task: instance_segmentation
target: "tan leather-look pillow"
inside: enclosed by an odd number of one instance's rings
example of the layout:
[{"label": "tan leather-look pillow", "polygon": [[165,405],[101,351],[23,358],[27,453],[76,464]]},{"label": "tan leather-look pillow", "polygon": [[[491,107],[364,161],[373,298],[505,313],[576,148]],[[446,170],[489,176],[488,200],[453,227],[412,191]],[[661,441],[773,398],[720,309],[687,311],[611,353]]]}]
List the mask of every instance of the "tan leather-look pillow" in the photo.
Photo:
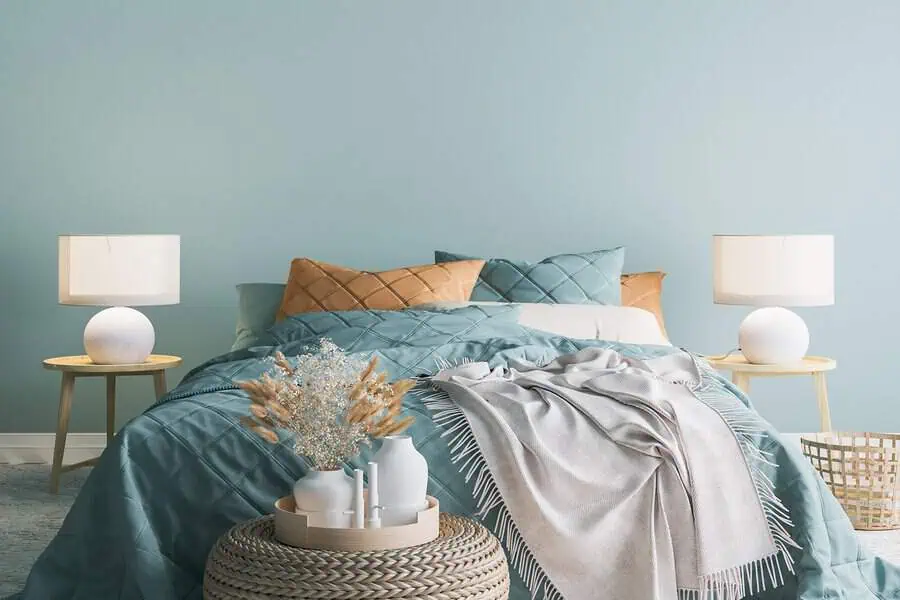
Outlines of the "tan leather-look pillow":
[{"label": "tan leather-look pillow", "polygon": [[367,272],[316,261],[306,258],[297,258],[292,261],[289,277],[277,316],[278,321],[292,314],[320,311],[338,311],[368,309],[395,310],[426,303],[441,302],[467,302],[483,266],[484,260],[467,260],[407,267],[381,272]]},{"label": "tan leather-look pillow", "polygon": [[661,272],[643,272],[639,273],[625,273],[620,277],[621,289],[621,305],[640,308],[652,312],[656,317],[663,335],[667,338],[661,304],[662,282],[667,273]]}]

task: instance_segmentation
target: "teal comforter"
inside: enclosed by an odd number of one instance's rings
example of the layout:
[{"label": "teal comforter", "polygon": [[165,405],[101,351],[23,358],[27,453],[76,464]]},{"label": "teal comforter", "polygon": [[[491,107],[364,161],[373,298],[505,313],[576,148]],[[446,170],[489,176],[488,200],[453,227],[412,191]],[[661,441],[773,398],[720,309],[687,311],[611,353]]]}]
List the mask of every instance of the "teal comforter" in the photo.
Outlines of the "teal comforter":
[{"label": "teal comforter", "polygon": [[[207,554],[217,538],[233,524],[270,512],[275,498],[286,494],[305,470],[304,462],[291,453],[290,444],[268,445],[240,426],[237,419],[247,412],[248,398],[233,382],[259,376],[272,365],[266,358],[278,349],[291,356],[326,335],[348,351],[380,355],[382,366],[397,378],[436,372],[441,361],[484,360],[498,366],[511,359],[541,361],[589,346],[606,346],[637,357],[659,356],[673,349],[570,339],[545,334],[516,325],[515,308],[469,307],[445,312],[427,311],[318,313],[287,319],[272,330],[276,344],[224,354],[191,371],[174,391],[123,428],[103,454],[81,491],[57,536],[39,557],[19,598],[23,600],[194,600],[202,598],[202,575]],[[771,427],[757,443],[770,452],[778,466],[769,473],[795,524],[792,536],[802,549],[795,552],[795,577],[760,598],[816,600],[827,599],[866,600],[900,598],[900,570],[863,550],[843,511],[798,450],[786,446]],[[417,419],[410,432],[430,466],[430,493],[439,498],[443,511],[472,515],[475,505],[469,488],[448,458],[448,447],[422,403],[409,397],[405,409]],[[529,596],[515,574],[511,600],[524,600]],[[729,383],[728,390],[749,404]]]}]

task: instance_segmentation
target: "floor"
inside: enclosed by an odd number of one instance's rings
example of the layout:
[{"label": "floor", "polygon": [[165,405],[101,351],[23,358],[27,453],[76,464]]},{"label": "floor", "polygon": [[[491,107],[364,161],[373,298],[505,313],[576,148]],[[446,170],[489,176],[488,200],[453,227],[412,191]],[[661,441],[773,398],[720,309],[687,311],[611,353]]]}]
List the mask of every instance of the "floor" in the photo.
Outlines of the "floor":
[{"label": "floor", "polygon": [[[25,465],[0,465],[0,599],[21,590],[31,565],[59,528],[75,496],[89,473],[87,469],[64,474],[59,495],[50,494],[48,490],[49,466],[29,464]],[[881,556],[900,564],[900,530],[891,532],[860,532],[860,536],[868,547]]]},{"label": "floor", "polygon": [[59,495],[49,494],[49,465],[0,465],[0,599],[21,590],[31,565],[59,528],[75,496],[89,473],[89,469],[83,469],[63,475]]}]

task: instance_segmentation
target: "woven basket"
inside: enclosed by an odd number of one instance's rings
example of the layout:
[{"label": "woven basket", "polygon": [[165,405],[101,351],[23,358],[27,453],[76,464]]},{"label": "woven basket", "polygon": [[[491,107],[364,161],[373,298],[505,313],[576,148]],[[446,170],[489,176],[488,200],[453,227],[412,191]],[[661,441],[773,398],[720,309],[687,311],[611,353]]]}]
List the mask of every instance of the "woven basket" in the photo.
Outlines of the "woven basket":
[{"label": "woven basket", "polygon": [[809,438],[801,436],[801,448],[842,506],[856,530],[888,530],[900,528],[900,438],[900,434],[870,433],[822,433]]},{"label": "woven basket", "polygon": [[440,536],[432,542],[403,549],[362,552],[350,552],[302,549],[280,544],[274,539],[274,518],[268,516],[237,525],[221,536],[208,557],[204,579],[204,599],[211,600],[304,599],[309,600],[406,599],[429,600],[507,600],[509,591],[509,575],[506,558],[498,540],[483,527],[470,519],[448,514],[440,514]]}]

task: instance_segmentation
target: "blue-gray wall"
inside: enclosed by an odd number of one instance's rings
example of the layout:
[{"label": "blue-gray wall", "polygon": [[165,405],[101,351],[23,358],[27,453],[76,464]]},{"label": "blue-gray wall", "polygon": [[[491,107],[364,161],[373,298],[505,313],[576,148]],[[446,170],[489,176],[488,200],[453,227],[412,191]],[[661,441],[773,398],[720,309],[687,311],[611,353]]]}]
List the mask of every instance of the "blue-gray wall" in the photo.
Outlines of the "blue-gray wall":
[{"label": "blue-gray wall", "polygon": [[[39,367],[45,356],[80,352],[80,332],[93,309],[56,305],[56,234],[64,232],[182,234],[182,305],[148,310],[158,329],[158,351],[183,355],[189,367],[228,348],[233,331],[236,282],[284,279],[291,258],[299,254],[370,269],[430,261],[432,248],[527,257],[625,244],[629,270],[665,268],[667,326],[676,343],[711,353],[731,347],[744,309],[711,303],[710,249],[712,233],[834,233],[837,251],[837,305],[801,311],[812,331],[812,351],[837,357],[840,366],[830,379],[835,427],[898,430],[895,345],[900,333],[895,300],[900,290],[895,246],[900,200],[900,5],[894,0],[858,2],[456,1],[128,1],[5,0],[0,5],[0,432],[53,431],[59,377]],[[760,410],[784,431],[810,430],[817,424],[811,381],[772,380],[754,384]],[[101,387],[87,382],[78,384],[72,430],[99,431],[103,425]],[[121,421],[136,414],[151,400],[150,380],[137,379],[124,387]]]}]

